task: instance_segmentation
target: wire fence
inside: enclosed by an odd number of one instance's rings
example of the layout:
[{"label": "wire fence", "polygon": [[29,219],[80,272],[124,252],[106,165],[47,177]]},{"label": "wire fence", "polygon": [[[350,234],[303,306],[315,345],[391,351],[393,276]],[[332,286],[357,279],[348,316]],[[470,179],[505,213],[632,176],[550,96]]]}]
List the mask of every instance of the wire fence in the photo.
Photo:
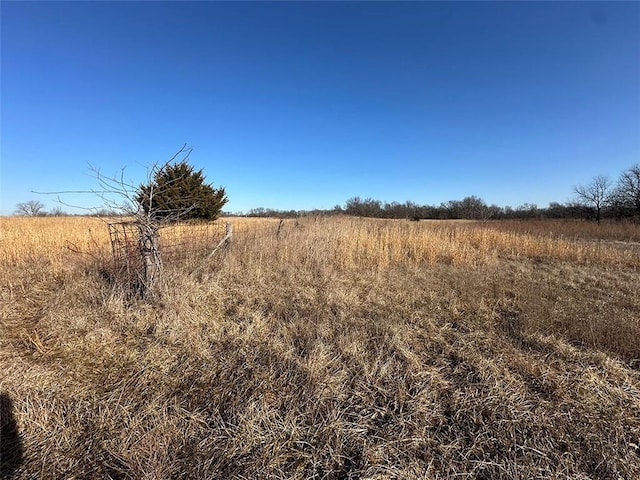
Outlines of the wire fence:
[{"label": "wire fence", "polygon": [[213,249],[226,236],[225,223],[219,222],[211,223],[194,223],[174,224],[163,226],[160,230],[159,248],[165,265],[177,262],[183,262],[199,258],[205,255]]},{"label": "wire fence", "polygon": [[[193,271],[209,261],[222,246],[228,247],[231,243],[248,246],[270,238],[276,240],[283,236],[294,221],[275,220],[266,225],[262,223],[258,225],[251,221],[225,222],[219,220],[215,222],[194,223],[190,222],[169,224],[160,226],[157,231],[157,249],[162,260],[162,268],[183,267]],[[140,271],[144,269],[142,228],[137,222],[128,221],[108,224],[115,270],[121,278],[126,279],[129,283],[140,276]]]},{"label": "wire fence", "polygon": [[125,222],[109,223],[108,225],[115,271],[119,277],[130,279],[135,277],[142,267],[142,258],[140,254],[141,231],[139,226],[136,222],[130,221]]}]

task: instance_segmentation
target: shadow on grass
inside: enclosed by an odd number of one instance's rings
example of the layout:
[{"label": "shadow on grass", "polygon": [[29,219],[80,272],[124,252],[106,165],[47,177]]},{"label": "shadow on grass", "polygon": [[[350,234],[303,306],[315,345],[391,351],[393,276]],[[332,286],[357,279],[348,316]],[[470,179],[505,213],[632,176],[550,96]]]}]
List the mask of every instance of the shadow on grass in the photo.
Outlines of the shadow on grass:
[{"label": "shadow on grass", "polygon": [[0,478],[11,478],[22,463],[24,458],[24,450],[22,441],[13,412],[13,404],[9,395],[4,392],[0,394]]}]

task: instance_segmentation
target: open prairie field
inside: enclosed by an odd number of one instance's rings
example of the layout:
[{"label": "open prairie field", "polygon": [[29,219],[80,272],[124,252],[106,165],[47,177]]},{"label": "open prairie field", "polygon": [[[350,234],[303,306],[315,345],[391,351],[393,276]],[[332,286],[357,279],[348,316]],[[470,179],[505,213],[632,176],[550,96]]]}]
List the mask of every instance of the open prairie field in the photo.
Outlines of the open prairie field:
[{"label": "open prairie field", "polygon": [[[616,224],[597,226],[581,222],[414,222],[335,217],[284,221],[233,218],[234,236],[230,248],[205,261],[204,256],[166,262],[160,297],[152,301],[135,300],[110,280],[111,250],[106,224],[99,219],[71,218],[0,218],[0,476],[19,479],[288,479],[534,479],[640,479],[640,236],[640,226]],[[180,226],[162,233],[171,238],[189,238],[189,227]]]}]

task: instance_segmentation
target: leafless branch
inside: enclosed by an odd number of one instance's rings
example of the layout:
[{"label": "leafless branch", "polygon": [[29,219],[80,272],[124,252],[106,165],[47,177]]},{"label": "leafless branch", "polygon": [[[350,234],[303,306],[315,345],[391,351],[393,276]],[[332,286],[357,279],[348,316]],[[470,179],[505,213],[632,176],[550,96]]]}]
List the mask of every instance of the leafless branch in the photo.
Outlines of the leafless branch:
[{"label": "leafless branch", "polygon": [[578,202],[586,205],[593,206],[596,211],[596,219],[599,224],[600,222],[600,216],[602,208],[606,206],[610,199],[610,194],[611,182],[608,177],[601,175],[594,177],[591,183],[584,185],[579,185],[574,187],[574,193],[576,194]]}]

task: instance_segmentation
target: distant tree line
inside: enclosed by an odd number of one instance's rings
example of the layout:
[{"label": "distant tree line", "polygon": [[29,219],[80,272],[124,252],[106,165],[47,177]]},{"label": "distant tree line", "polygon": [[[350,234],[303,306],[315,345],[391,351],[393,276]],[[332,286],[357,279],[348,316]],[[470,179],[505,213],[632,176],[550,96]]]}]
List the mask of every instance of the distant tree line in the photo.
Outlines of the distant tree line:
[{"label": "distant tree line", "polygon": [[395,202],[388,203],[368,198],[363,200],[357,197],[347,200],[344,210],[346,214],[366,217],[389,218],[403,218],[415,220],[426,219],[466,219],[483,220],[507,218],[537,218],[542,215],[542,211],[536,205],[526,204],[516,209],[494,205],[487,205],[484,200],[476,196],[469,196],[459,200],[452,200],[436,205],[419,205],[413,202],[409,201],[403,203]]},{"label": "distant tree line", "polygon": [[540,208],[536,205],[526,203],[516,208],[493,205],[487,205],[480,197],[470,196],[460,200],[452,200],[436,205],[420,205],[410,201],[402,203],[396,202],[384,202],[369,198],[363,199],[356,197],[349,199],[344,206],[338,205],[331,209],[297,210],[282,210],[267,208],[254,208],[245,213],[225,213],[229,216],[293,218],[304,216],[323,215],[347,215],[378,218],[419,220],[424,219],[466,219],[483,220],[506,219],[545,218],[560,218],[589,219],[592,214],[588,207],[572,202],[565,204],[553,202],[546,208]]},{"label": "distant tree line", "polygon": [[27,200],[29,201],[18,203],[16,206],[15,211],[15,215],[22,216],[40,217],[45,216],[63,216],[68,215],[59,207],[55,207],[49,212],[45,210],[45,204],[37,200]]},{"label": "distant tree line", "polygon": [[588,211],[593,219],[600,223],[601,218],[611,217],[617,219],[631,218],[640,222],[640,164],[636,164],[621,173],[616,183],[612,182],[607,176],[601,175],[596,176],[589,184],[574,186],[574,192],[578,203]]},{"label": "distant tree line", "polygon": [[[44,203],[36,200],[30,200],[25,202],[21,202],[17,204],[14,213],[17,216],[40,217],[78,216],[83,216],[87,213],[75,214],[71,214],[65,211],[59,205],[48,211],[46,210]],[[101,217],[106,217],[123,216],[124,214],[120,211],[105,208],[102,208],[92,211],[92,216]]]},{"label": "distant tree line", "polygon": [[250,210],[243,216],[291,218],[310,215],[330,215],[343,214],[364,217],[419,220],[424,219],[462,219],[485,220],[508,219],[578,219],[599,221],[603,218],[626,219],[640,221],[640,164],[636,164],[621,173],[616,183],[611,182],[607,177],[597,175],[589,185],[574,187],[574,199],[565,203],[552,202],[546,207],[539,207],[535,204],[527,203],[514,208],[510,206],[487,205],[483,199],[472,195],[459,200],[452,200],[436,205],[420,205],[410,201],[402,202],[384,202],[370,198],[352,197],[342,206],[338,205],[329,210],[309,210],[305,211],[256,208]]}]

